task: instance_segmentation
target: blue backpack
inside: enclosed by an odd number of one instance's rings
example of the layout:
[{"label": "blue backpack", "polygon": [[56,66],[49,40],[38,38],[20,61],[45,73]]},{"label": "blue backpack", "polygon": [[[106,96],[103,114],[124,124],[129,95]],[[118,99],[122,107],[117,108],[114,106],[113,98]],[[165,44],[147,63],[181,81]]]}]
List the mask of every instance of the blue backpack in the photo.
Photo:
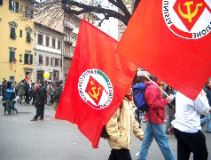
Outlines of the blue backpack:
[{"label": "blue backpack", "polygon": [[145,91],[147,87],[145,83],[137,83],[133,85],[133,99],[135,104],[138,109],[139,110],[144,111],[148,111],[148,106],[145,100]]}]

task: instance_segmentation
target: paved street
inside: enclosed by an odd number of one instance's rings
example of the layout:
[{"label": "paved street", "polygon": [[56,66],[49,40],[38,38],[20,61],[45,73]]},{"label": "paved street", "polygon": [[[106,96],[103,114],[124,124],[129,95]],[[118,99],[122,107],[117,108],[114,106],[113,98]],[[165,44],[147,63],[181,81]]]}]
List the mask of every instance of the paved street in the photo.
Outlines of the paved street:
[{"label": "paved street", "polygon": [[[88,141],[78,130],[76,126],[64,121],[54,119],[54,111],[51,106],[46,106],[45,115],[45,121],[40,121],[34,122],[30,121],[33,117],[36,109],[32,106],[26,106],[16,105],[20,113],[17,115],[15,113],[9,116],[3,114],[3,108],[0,103],[0,160],[106,160],[109,154],[110,149],[106,141],[102,139],[100,142],[98,149],[93,149]],[[164,160],[155,142],[150,148],[148,160]],[[136,160],[137,156],[136,156],[141,144],[140,141],[134,138],[133,145],[132,143],[131,153],[133,160]],[[176,153],[176,142],[174,136],[169,136],[170,145],[174,153]],[[211,134],[206,134],[208,148],[211,154]],[[211,160],[211,156],[209,156],[209,160]]]}]

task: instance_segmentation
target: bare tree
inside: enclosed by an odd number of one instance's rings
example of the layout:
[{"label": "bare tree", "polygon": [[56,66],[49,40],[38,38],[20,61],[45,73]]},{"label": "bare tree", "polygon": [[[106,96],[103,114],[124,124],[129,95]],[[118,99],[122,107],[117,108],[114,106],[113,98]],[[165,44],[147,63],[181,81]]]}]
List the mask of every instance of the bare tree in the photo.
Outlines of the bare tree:
[{"label": "bare tree", "polygon": [[[48,0],[45,1],[40,3],[38,6],[41,5],[43,9],[42,10],[44,11],[50,8],[53,8],[50,6],[61,4],[62,6],[62,8],[66,13],[78,15],[85,13],[96,13],[104,15],[104,18],[100,20],[102,24],[102,21],[111,17],[115,18],[121,21],[126,25],[127,25],[130,18],[132,14],[132,12],[129,8],[128,6],[132,7],[131,6],[133,0]],[[140,0],[135,0],[134,6],[135,5],[136,7]],[[102,3],[106,1],[108,2],[104,3]]]}]

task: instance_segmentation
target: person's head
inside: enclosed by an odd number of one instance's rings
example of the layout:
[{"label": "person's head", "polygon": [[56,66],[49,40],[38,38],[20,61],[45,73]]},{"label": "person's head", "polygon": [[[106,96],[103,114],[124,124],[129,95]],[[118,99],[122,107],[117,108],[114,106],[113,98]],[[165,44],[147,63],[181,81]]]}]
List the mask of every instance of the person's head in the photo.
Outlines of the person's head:
[{"label": "person's head", "polygon": [[130,87],[126,93],[125,96],[128,100],[132,100],[132,88]]},{"label": "person's head", "polygon": [[136,75],[133,80],[133,84],[140,83],[142,83],[146,81],[146,78],[143,76],[138,76]]},{"label": "person's head", "polygon": [[208,80],[207,85],[207,87],[211,89],[211,76]]}]

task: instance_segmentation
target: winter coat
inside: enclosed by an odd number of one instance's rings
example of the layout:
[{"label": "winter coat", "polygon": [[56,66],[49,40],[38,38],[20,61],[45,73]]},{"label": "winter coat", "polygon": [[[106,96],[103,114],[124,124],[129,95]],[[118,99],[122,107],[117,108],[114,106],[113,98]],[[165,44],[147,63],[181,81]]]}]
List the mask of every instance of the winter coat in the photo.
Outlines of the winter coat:
[{"label": "winter coat", "polygon": [[4,95],[4,100],[9,101],[13,100],[15,97],[15,92],[13,88],[11,87],[7,88],[7,89]]},{"label": "winter coat", "polygon": [[108,140],[109,144],[112,149],[123,149],[121,148],[129,149],[131,145],[131,142],[132,132],[139,138],[143,138],[144,133],[143,132],[143,131],[139,126],[138,122],[135,120],[135,116],[133,108],[132,101],[128,101],[127,99],[124,99],[122,105],[122,107],[119,107],[115,113],[106,124],[106,130],[109,136]]},{"label": "winter coat", "polygon": [[25,94],[25,90],[24,85],[21,81],[17,86],[18,87],[16,87],[18,91],[17,95],[20,96],[24,96]]},{"label": "winter coat", "polygon": [[145,99],[149,107],[149,111],[147,112],[145,117],[147,121],[149,121],[155,124],[163,124],[164,122],[165,116],[165,112],[164,108],[168,103],[168,101],[164,98],[162,96],[160,91],[156,85],[152,82],[148,82],[147,85],[147,87],[145,93]]},{"label": "winter coat", "polygon": [[44,87],[42,87],[38,89],[35,91],[35,106],[38,106],[46,104],[45,103],[46,98],[47,94],[46,96],[46,91]]}]

